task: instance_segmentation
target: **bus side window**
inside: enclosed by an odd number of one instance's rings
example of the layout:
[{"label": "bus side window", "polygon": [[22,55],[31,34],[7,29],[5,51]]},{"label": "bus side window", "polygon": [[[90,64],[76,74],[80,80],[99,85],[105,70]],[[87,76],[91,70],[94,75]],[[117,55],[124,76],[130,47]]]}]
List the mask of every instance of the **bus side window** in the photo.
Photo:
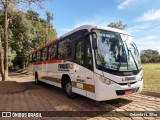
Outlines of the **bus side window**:
[{"label": "bus side window", "polygon": [[32,62],[36,62],[36,54],[38,53],[33,53],[32,56]]},{"label": "bus side window", "polygon": [[41,51],[38,51],[37,54],[37,61],[40,61],[41,55]]},{"label": "bus side window", "polygon": [[44,48],[42,51],[42,54],[41,61],[46,61],[47,59],[47,52],[48,48]]},{"label": "bus side window", "polygon": [[71,57],[72,47],[72,43],[70,38],[65,38],[65,39],[59,42],[58,49],[58,58],[62,58],[62,59],[66,58],[70,58]]},{"label": "bus side window", "polygon": [[92,64],[93,66],[92,61],[92,54],[90,42],[89,40],[86,40],[87,44],[86,42],[86,67],[91,70],[93,69]]},{"label": "bus side window", "polygon": [[82,65],[84,64],[84,54],[83,49],[84,51],[84,41],[80,41],[76,43],[75,48],[76,49],[75,56],[75,62],[76,62]]},{"label": "bus side window", "polygon": [[57,43],[52,45],[49,47],[49,60],[56,59],[57,57]]}]

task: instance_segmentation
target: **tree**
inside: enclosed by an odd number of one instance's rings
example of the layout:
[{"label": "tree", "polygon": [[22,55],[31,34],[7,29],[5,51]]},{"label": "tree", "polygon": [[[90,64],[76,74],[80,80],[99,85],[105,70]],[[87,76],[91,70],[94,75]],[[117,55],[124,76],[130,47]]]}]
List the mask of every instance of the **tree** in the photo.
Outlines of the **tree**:
[{"label": "tree", "polygon": [[149,62],[148,58],[145,56],[141,56],[141,59],[142,63],[146,63]]},{"label": "tree", "polygon": [[[6,80],[8,76],[8,30],[7,32],[8,28],[8,24],[9,20],[7,16],[8,14],[8,8],[9,4],[8,0],[1,0],[0,2],[2,8],[3,6],[4,20],[3,26],[4,30],[4,72],[2,76],[4,76],[4,78],[2,78],[2,81]],[[1,45],[0,46],[2,46],[2,42]]]},{"label": "tree", "polygon": [[160,56],[159,52],[156,50],[149,49],[141,51],[141,59],[143,63],[150,62],[160,62],[159,60]]},{"label": "tree", "polygon": [[[4,27],[4,39],[3,37],[4,41],[4,78],[3,82],[4,81],[8,79],[8,28],[9,22],[10,20],[8,16],[8,12],[10,12],[14,10],[10,8],[15,8],[11,6],[16,6],[25,4],[30,5],[33,3],[35,4],[39,4],[47,0],[0,0],[0,6],[2,9],[4,16],[3,29]],[[2,44],[1,45],[2,47]]]},{"label": "tree", "polygon": [[1,27],[0,30],[0,71],[2,79],[2,81],[6,80],[3,78],[5,77],[4,74],[4,70],[3,57],[2,45],[1,38]]},{"label": "tree", "polygon": [[121,21],[117,21],[119,22],[112,22],[107,25],[109,27],[116,28],[122,30],[126,28],[127,26],[127,24],[125,24]]},{"label": "tree", "polygon": [[36,21],[40,20],[39,19],[39,15],[40,17],[39,13],[38,13],[34,11],[29,10],[28,12],[27,10],[27,15],[28,19]]},{"label": "tree", "polygon": [[[9,68],[21,68],[25,69],[27,61],[27,59],[31,51],[51,40],[55,39],[57,36],[56,30],[55,29],[50,27],[52,23],[48,23],[47,20],[42,19],[40,18],[38,13],[34,11],[30,11],[26,13],[20,12],[20,11],[18,12],[14,12],[11,14],[15,17],[12,18],[12,22],[10,24],[8,28],[9,34],[8,33],[9,39]],[[35,15],[32,13],[36,13],[38,16],[35,18],[37,19],[33,19]],[[0,17],[0,24],[2,24],[1,19],[4,17]],[[10,17],[10,12],[9,15]]]},{"label": "tree", "polygon": [[53,14],[48,11],[46,11],[47,21],[49,24],[52,19],[53,21]]}]

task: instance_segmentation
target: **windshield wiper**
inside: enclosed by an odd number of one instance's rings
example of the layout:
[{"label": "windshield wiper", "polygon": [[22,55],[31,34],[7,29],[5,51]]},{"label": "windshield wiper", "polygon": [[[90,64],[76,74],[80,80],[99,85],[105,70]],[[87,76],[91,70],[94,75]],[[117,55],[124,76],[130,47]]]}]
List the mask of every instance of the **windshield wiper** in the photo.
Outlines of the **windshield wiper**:
[{"label": "windshield wiper", "polygon": [[135,64],[138,72],[138,69],[139,71],[138,66],[132,53],[131,50],[128,49],[129,53],[130,52]]},{"label": "windshield wiper", "polygon": [[[127,47],[125,47],[126,43],[122,42],[123,46],[122,49],[125,50],[125,53],[128,54],[126,52],[129,49]],[[121,66],[121,60],[119,61],[118,67],[117,66],[118,72]],[[127,60],[127,70],[128,70],[128,57],[126,56],[126,60]],[[126,50],[127,49],[127,50]]]},{"label": "windshield wiper", "polygon": [[121,59],[118,60],[120,60],[118,65],[117,69],[119,72],[119,70],[121,66]]},{"label": "windshield wiper", "polygon": [[125,43],[125,53],[127,51],[127,53],[125,54],[128,54],[128,56],[127,56],[126,56],[127,60],[127,70],[130,70],[128,68],[129,64],[128,66],[128,61],[129,57],[128,59],[129,56],[129,52],[128,53],[129,50],[127,45],[126,42],[123,42],[123,46]]},{"label": "windshield wiper", "polygon": [[[118,72],[121,66],[121,62],[122,62],[120,58],[120,60],[117,68]],[[127,71],[128,69],[128,57],[127,59]]]}]

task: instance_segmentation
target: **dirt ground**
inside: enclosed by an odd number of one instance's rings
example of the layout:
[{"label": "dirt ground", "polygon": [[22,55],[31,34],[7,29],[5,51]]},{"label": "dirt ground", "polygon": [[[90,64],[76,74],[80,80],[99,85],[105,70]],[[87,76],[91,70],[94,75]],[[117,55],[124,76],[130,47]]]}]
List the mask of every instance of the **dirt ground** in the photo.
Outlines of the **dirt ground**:
[{"label": "dirt ground", "polygon": [[[54,120],[63,119],[69,119],[67,120],[77,119],[81,120],[82,119],[105,120],[128,120],[133,119],[131,120],[137,119],[141,120],[142,119],[160,119],[160,117],[144,117],[146,116],[140,117],[124,117],[126,112],[129,111],[135,112],[144,111],[149,111],[151,112],[160,111],[160,98],[144,95],[138,94],[134,94],[126,96],[120,99],[98,102],[95,101],[82,96],[77,97],[79,98],[73,99],[68,99],[65,95],[62,89],[52,86],[47,84],[35,85],[34,81],[25,74],[17,73],[11,73],[10,76],[12,79],[11,81],[15,80],[26,89],[24,91],[12,94],[0,94],[0,111],[21,111],[19,112],[26,111],[50,111],[54,112],[59,111],[59,112],[61,116],[55,115],[57,117],[49,117],[33,118],[31,119],[44,120],[48,120],[56,119]],[[79,113],[78,113],[77,117],[69,117],[68,118],[69,114],[76,114],[76,111],[83,111]],[[95,111],[101,111],[103,112],[98,112],[93,116],[85,115],[84,111],[89,114],[93,113]],[[6,118],[9,119],[25,119],[27,120],[29,118]],[[0,117],[0,120],[4,120],[4,118]],[[64,111],[66,111],[70,111],[71,112],[69,113]],[[106,112],[109,111],[110,113]]]}]

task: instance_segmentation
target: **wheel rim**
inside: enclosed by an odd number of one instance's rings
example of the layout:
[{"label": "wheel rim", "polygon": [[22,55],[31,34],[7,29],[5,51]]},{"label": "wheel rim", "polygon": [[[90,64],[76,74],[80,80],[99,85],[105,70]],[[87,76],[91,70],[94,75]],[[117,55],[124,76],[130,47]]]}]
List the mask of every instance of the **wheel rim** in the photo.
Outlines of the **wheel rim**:
[{"label": "wheel rim", "polygon": [[66,85],[66,90],[67,94],[71,94],[72,92],[72,87],[70,83],[68,82]]}]

